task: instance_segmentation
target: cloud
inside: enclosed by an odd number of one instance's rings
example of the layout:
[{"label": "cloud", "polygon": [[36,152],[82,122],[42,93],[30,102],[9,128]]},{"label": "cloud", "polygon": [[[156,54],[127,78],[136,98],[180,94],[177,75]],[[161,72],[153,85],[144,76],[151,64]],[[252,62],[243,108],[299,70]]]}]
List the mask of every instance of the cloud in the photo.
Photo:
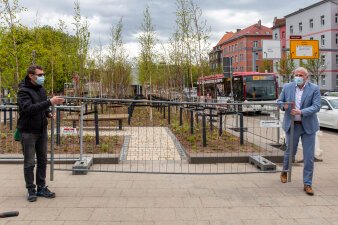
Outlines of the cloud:
[{"label": "cloud", "polygon": [[[143,20],[143,12],[148,4],[153,24],[160,41],[165,43],[174,32],[176,21],[175,15],[176,5],[175,0],[79,0],[81,12],[82,16],[87,18],[91,35],[91,44],[96,47],[100,42],[103,46],[109,44],[111,26],[116,24],[121,17],[123,18],[123,39],[126,44],[127,51],[131,51],[130,55],[134,55],[138,48],[137,41],[137,35],[140,31],[141,24]],[[319,0],[284,0],[282,5],[280,0],[214,0],[210,1],[204,0],[194,0],[197,5],[203,10],[203,15],[211,29],[210,39],[211,45],[215,45],[226,31],[234,31],[238,28],[242,29],[255,23],[260,19],[265,26],[271,27],[273,19],[276,16],[280,18],[299,9],[311,5]],[[32,27],[34,26],[34,21],[37,17],[39,25],[47,25],[56,26],[60,18],[65,21],[70,33],[73,33],[73,27],[74,2],[67,0],[50,0],[46,1],[36,0],[31,0],[27,1],[21,0],[20,4],[26,7],[28,11],[20,14],[21,21],[25,25]]]}]

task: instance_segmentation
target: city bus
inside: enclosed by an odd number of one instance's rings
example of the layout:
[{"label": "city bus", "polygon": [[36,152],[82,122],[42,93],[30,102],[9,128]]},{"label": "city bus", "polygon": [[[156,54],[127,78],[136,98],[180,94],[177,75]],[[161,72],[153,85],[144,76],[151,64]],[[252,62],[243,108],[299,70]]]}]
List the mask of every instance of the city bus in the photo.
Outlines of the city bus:
[{"label": "city bus", "polygon": [[[221,102],[248,102],[263,101],[274,102],[278,97],[278,84],[276,75],[273,73],[247,72],[234,72],[232,78],[225,78],[223,74],[217,74],[208,76],[200,77],[197,82],[198,85],[197,90],[198,95],[202,101]],[[261,111],[261,109],[252,109],[252,111]]]}]

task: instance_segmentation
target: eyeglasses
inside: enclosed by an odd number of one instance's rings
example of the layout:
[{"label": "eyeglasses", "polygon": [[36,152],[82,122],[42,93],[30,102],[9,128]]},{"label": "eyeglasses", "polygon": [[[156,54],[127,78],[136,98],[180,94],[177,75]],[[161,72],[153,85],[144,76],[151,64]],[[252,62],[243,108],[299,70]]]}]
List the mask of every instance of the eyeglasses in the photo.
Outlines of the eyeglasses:
[{"label": "eyeglasses", "polygon": [[40,77],[46,75],[43,73],[39,74],[33,74],[39,76]]}]

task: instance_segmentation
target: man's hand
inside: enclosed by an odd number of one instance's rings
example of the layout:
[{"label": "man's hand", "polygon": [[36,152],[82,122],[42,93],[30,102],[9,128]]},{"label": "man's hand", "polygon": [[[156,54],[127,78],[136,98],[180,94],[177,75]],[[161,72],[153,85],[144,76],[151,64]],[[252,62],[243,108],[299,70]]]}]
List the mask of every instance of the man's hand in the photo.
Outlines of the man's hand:
[{"label": "man's hand", "polygon": [[55,121],[56,117],[56,113],[52,114],[53,113],[48,113],[48,117],[51,118],[53,118]]},{"label": "man's hand", "polygon": [[301,110],[297,109],[292,109],[291,111],[291,115],[301,115]]},{"label": "man's hand", "polygon": [[65,99],[59,96],[55,96],[50,99],[52,105],[56,105],[61,104],[65,101]]}]

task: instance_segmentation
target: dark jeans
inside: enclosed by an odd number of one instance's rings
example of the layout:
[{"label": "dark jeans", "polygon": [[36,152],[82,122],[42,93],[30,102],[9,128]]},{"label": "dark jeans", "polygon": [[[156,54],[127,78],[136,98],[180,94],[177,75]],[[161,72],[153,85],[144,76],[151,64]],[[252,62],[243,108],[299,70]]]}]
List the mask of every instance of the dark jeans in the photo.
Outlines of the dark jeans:
[{"label": "dark jeans", "polygon": [[[21,143],[23,148],[24,162],[24,175],[27,189],[31,189],[37,186],[45,186],[46,171],[47,161],[47,141],[48,139],[47,132],[41,134],[29,133],[21,133]],[[37,158],[36,181],[36,186],[34,183],[34,177],[35,157],[35,153]]]}]

